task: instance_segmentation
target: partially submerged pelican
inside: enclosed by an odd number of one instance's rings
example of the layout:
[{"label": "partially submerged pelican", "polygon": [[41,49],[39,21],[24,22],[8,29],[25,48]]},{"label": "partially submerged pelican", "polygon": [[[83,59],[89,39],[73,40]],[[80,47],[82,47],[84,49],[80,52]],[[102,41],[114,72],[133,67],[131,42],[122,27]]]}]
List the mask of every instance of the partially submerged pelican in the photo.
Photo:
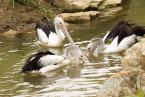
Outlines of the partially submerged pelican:
[{"label": "partially submerged pelican", "polygon": [[64,55],[60,56],[61,55],[56,55],[53,53],[49,51],[44,52],[40,52],[32,55],[27,59],[23,67],[22,68],[22,72],[38,71],[42,73],[43,73],[54,70],[67,65],[73,63],[77,61],[77,62],[82,63],[83,61],[83,54],[79,47],[75,46],[76,45],[72,45],[68,47],[64,50]]},{"label": "partially submerged pelican", "polygon": [[[99,55],[99,53],[114,53],[121,52],[125,50],[130,47],[137,42],[140,37],[143,37],[144,33],[145,35],[145,30],[142,26],[138,26],[134,24],[129,23],[126,21],[122,21],[120,22],[114,26],[115,27],[102,38],[104,39],[99,38],[95,39],[92,39],[90,43],[88,44],[87,48],[87,52],[91,53],[90,54],[94,53],[95,50],[98,50],[96,51]],[[110,38],[113,41],[108,45],[106,46],[105,44]]]},{"label": "partially submerged pelican", "polygon": [[23,67],[22,68],[22,72],[28,72],[33,71],[33,70],[42,72],[42,73],[46,71],[45,69],[41,69],[49,65],[51,66],[55,66],[59,64],[63,63],[63,62],[65,58],[61,56],[56,55],[53,53],[49,51],[45,51],[47,52],[41,52],[31,55],[26,61]]},{"label": "partially submerged pelican", "polygon": [[63,28],[63,25],[59,22],[57,22],[60,28],[61,27],[62,27],[62,31],[63,30],[65,35],[71,44],[71,46],[68,46],[64,51],[64,55],[60,56],[61,55],[57,55],[49,51],[44,52],[40,52],[30,56],[26,61],[26,62],[22,68],[22,72],[26,72],[35,71],[33,70],[43,73],[54,70],[71,63],[71,62],[76,61],[76,60],[80,62],[83,61],[84,61],[84,57],[82,56],[84,56],[80,48],[74,44],[74,43],[66,28],[65,27]]},{"label": "partially submerged pelican", "polygon": [[58,16],[57,15],[54,19],[54,23],[52,23],[49,19],[45,18],[44,18],[40,21],[37,23],[36,28],[36,33],[38,40],[38,42],[37,43],[42,46],[49,47],[58,47],[62,46],[63,42],[65,38],[66,32],[67,28],[66,30],[65,24],[62,18]]}]

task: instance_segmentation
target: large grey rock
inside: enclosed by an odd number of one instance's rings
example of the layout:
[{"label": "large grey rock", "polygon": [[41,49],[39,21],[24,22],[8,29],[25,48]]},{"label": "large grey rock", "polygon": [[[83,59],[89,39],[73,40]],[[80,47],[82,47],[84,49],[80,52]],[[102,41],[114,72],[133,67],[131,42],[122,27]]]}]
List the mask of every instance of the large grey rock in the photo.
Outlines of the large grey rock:
[{"label": "large grey rock", "polygon": [[[140,77],[142,73],[142,70],[138,69],[132,69],[129,71],[122,71],[110,77],[99,89],[97,93],[97,97],[127,97],[129,96],[134,97],[134,93],[137,91],[136,88],[140,88]],[[143,87],[145,84],[142,84]],[[144,80],[143,78],[142,80]]]},{"label": "large grey rock", "polygon": [[83,10],[89,8],[89,7],[98,8],[98,5],[104,0],[65,0],[68,4],[80,10]]},{"label": "large grey rock", "polygon": [[115,6],[121,4],[122,0],[104,0],[104,2],[101,6],[105,7],[103,8],[110,6]]},{"label": "large grey rock", "polygon": [[62,13],[58,15],[61,16],[64,20],[65,21],[70,23],[74,23],[83,22],[89,21],[93,19],[96,19],[98,17],[106,17],[114,15],[118,12],[122,10],[122,7],[118,7],[114,8],[111,8],[107,9],[104,11],[103,12],[95,11],[80,12],[70,13]]},{"label": "large grey rock", "polygon": [[122,60],[122,64],[124,69],[134,68],[138,68],[145,69],[145,39],[142,39],[140,42],[135,44],[130,48],[126,50],[124,58]]},{"label": "large grey rock", "polygon": [[[90,19],[95,19],[99,14],[102,17],[111,16],[115,14],[119,11],[122,10],[122,7],[118,7],[105,9],[105,10],[100,13],[101,12],[95,11],[81,12],[89,8],[91,9],[92,8],[94,9],[95,7],[96,10],[100,8],[100,9],[110,5],[116,5],[121,4],[121,1],[123,0],[53,0],[55,1],[50,0],[58,7],[59,7],[63,8],[65,13],[58,14],[67,22],[73,23],[84,22],[92,20]],[[74,13],[69,13],[72,12]]]},{"label": "large grey rock", "polygon": [[114,5],[112,6],[116,5],[121,4],[121,1],[123,0],[52,0],[54,1],[51,0],[53,5],[57,6],[58,7],[63,7],[65,10],[72,11],[84,10],[88,8],[96,8],[97,9],[101,6],[102,8],[106,8],[104,7],[108,6],[112,5],[110,6]]},{"label": "large grey rock", "polygon": [[74,23],[79,22],[83,22],[90,21],[93,17],[93,19],[99,15],[101,13],[97,11],[87,11],[89,12],[84,12],[70,13],[63,13],[58,15],[60,16],[65,20],[63,21],[70,22],[76,22]]},{"label": "large grey rock", "polygon": [[109,8],[104,11],[101,13],[101,17],[106,17],[114,15],[117,15],[115,14],[119,12],[124,8],[120,7],[117,7],[113,8]]},{"label": "large grey rock", "polygon": [[116,5],[121,4],[122,0],[106,0],[104,4],[107,5]]},{"label": "large grey rock", "polygon": [[0,34],[4,36],[6,37],[13,38],[15,38],[18,34],[22,34],[17,31],[11,29],[3,33]]},{"label": "large grey rock", "polygon": [[[134,97],[139,90],[143,90],[144,93],[145,91],[145,72],[144,74],[145,66],[145,39],[141,39],[139,43],[137,43],[127,50],[126,50],[124,58],[122,59],[122,63],[121,63],[123,67],[121,72],[118,73],[110,77],[99,89],[97,93],[97,97]],[[144,97],[143,95],[142,97]]]}]

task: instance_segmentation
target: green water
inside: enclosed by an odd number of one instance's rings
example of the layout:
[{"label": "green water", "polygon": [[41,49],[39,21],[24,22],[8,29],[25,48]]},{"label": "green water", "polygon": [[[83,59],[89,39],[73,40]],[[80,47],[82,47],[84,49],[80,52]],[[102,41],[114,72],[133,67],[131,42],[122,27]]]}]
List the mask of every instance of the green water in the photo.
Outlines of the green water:
[{"label": "green water", "polygon": [[[101,55],[98,57],[91,57],[89,60],[92,62],[97,62],[101,64],[93,65],[86,65],[82,67],[77,66],[75,67],[69,67],[53,72],[50,73],[46,76],[45,76],[38,74],[24,74],[20,73],[21,68],[23,65],[27,57],[38,50],[38,47],[34,44],[35,40],[35,39],[30,36],[26,36],[22,38],[10,39],[5,38],[1,36],[0,37],[0,67],[1,65],[0,72],[0,97],[9,97],[13,96],[18,97],[53,97],[80,97],[89,96],[91,97],[96,95],[96,92],[99,87],[108,77],[118,71],[119,71],[120,67],[120,55],[115,55],[117,54],[111,55]],[[144,7],[145,1],[143,0],[130,0],[129,6],[126,6],[124,10],[120,12],[117,16],[115,16],[99,19],[90,23],[85,24],[81,24],[71,25],[71,29],[70,31],[73,38],[75,42],[81,42],[79,46],[84,50],[87,44],[88,43],[82,43],[84,42],[96,37],[101,37],[116,23],[120,20],[128,20],[140,25],[145,25],[145,5]]]}]

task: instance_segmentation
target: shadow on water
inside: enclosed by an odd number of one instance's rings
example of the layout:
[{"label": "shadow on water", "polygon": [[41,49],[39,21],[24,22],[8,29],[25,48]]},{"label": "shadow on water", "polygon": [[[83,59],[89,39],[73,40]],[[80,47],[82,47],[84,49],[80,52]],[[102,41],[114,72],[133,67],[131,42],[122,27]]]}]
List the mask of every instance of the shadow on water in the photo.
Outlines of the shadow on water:
[{"label": "shadow on water", "polygon": [[26,82],[27,82],[33,85],[41,85],[43,83],[43,79],[45,79],[47,77],[42,75],[37,74],[33,74],[29,73],[31,74],[25,74],[23,77],[23,81]]},{"label": "shadow on water", "polygon": [[23,75],[23,82],[28,82],[30,84],[37,86],[38,85],[45,86],[45,84],[43,83],[49,84],[53,83],[55,80],[60,79],[64,77],[64,73],[63,70],[58,70],[56,71],[47,73],[47,74],[33,73],[27,73]]},{"label": "shadow on water", "polygon": [[77,78],[81,76],[81,70],[83,69],[84,65],[85,64],[73,64],[69,66],[68,65],[66,72],[67,76],[70,78]]}]

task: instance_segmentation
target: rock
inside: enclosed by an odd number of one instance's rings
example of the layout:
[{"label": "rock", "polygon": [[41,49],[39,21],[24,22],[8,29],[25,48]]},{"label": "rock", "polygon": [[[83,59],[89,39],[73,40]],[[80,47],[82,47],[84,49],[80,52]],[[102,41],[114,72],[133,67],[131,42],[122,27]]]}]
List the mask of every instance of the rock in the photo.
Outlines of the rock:
[{"label": "rock", "polygon": [[[73,23],[84,22],[92,20],[90,19],[95,19],[99,14],[102,17],[111,16],[122,10],[122,7],[109,8],[104,11],[101,12],[101,13],[97,11],[80,12],[77,11],[79,11],[90,10],[92,7],[93,11],[95,7],[96,11],[99,7],[100,9],[100,7],[103,3],[103,7],[104,5],[105,7],[109,5],[116,5],[121,4],[121,1],[123,0],[62,0],[62,2],[60,3],[59,2],[59,0],[54,0],[55,3],[57,1],[58,4],[55,5],[60,6],[58,5],[61,4],[66,7],[64,7],[64,8],[66,13],[58,14],[67,22]],[[75,13],[70,13],[70,12],[74,12]],[[63,5],[62,3],[63,2],[64,2]],[[66,12],[68,11],[69,13]]]},{"label": "rock", "polygon": [[89,1],[88,3],[87,0],[85,1],[81,2],[83,1],[75,1],[69,4],[72,6],[74,7],[72,8],[75,8],[77,10],[84,10],[89,7],[90,3],[89,5]]},{"label": "rock", "polygon": [[116,5],[121,4],[122,0],[106,0],[104,4],[107,6],[108,5]]},{"label": "rock", "polygon": [[67,2],[71,5],[74,6],[79,9],[82,10],[84,10],[88,8],[96,8],[97,9],[100,3],[104,1],[102,0],[70,0],[71,1],[70,3],[69,0],[67,0],[65,1],[69,1]]},{"label": "rock", "polygon": [[90,7],[92,8],[96,8],[96,10],[99,6],[99,4],[100,4],[104,1],[102,0],[90,0]]},{"label": "rock", "polygon": [[54,0],[53,2],[55,2],[57,7],[63,7],[64,10],[73,11],[81,11],[86,9],[90,7],[96,8],[97,9],[99,4],[104,0],[60,0],[62,1],[58,0]]},{"label": "rock", "polygon": [[19,32],[11,29],[6,32],[2,33],[3,36],[10,38],[14,38],[18,35],[23,34]]},{"label": "rock", "polygon": [[140,42],[135,44],[130,48],[126,50],[124,58],[122,60],[122,64],[124,69],[137,68],[145,69],[145,39],[142,39]]},{"label": "rock", "polygon": [[102,8],[105,8],[107,6],[115,6],[121,4],[122,0],[52,0],[54,1],[51,0],[53,5],[55,4],[55,6],[60,7],[67,11],[74,11],[72,12],[87,10],[85,9],[92,8],[99,9],[101,5]]},{"label": "rock", "polygon": [[103,8],[109,7],[116,6],[122,3],[122,0],[104,0],[104,1],[101,6]]},{"label": "rock", "polygon": [[59,15],[65,20],[63,21],[70,22],[76,22],[85,21],[89,21],[90,20],[90,16],[87,14],[85,14],[85,15],[81,12],[77,13],[63,13]]},{"label": "rock", "polygon": [[138,87],[138,83],[140,83],[140,79],[139,79],[142,73],[142,70],[138,69],[133,69],[129,71],[123,71],[116,74],[110,77],[99,89],[97,93],[97,97],[125,97],[132,96],[136,91],[136,84]]},{"label": "rock", "polygon": [[63,13],[58,15],[60,16],[65,20],[63,21],[70,22],[84,22],[89,21],[94,18],[98,16],[100,13],[101,12],[95,11],[87,11],[89,12],[84,12],[70,13]]},{"label": "rock", "polygon": [[114,8],[109,8],[105,10],[105,11],[101,13],[101,17],[105,17],[115,15],[115,14],[123,9],[122,7],[116,7]]}]

